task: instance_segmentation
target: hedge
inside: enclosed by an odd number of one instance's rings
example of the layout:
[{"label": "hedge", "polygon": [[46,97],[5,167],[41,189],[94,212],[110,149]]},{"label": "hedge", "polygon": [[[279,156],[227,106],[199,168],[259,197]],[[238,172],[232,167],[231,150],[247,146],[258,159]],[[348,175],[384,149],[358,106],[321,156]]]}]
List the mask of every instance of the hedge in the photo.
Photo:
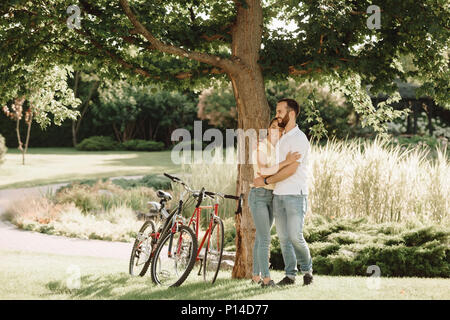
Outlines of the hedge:
[{"label": "hedge", "polygon": [[82,142],[76,145],[76,149],[84,151],[100,151],[115,150],[119,149],[120,144],[113,139],[112,137],[106,136],[93,136],[83,140]]},{"label": "hedge", "polygon": [[120,151],[124,150],[135,151],[160,151],[164,149],[164,143],[155,141],[141,140],[142,139],[129,140],[122,143],[115,141],[112,137],[108,136],[92,136],[84,140],[75,147],[79,150],[86,151],[104,151],[111,150]]},{"label": "hedge", "polygon": [[[361,220],[355,220],[339,221],[317,225],[306,226],[304,236],[309,246],[313,262],[314,273],[325,275],[354,276],[354,275],[367,276],[367,268],[371,265],[377,265],[381,270],[381,276],[404,277],[450,277],[450,254],[449,237],[450,231],[441,226],[431,226],[411,225],[395,223],[378,225]],[[284,266],[278,236],[273,234],[272,239],[270,261],[272,269],[283,270]]]},{"label": "hedge", "polygon": [[164,149],[164,143],[155,141],[150,141],[137,139],[135,140],[130,140],[122,143],[124,149],[132,151],[160,151]]}]

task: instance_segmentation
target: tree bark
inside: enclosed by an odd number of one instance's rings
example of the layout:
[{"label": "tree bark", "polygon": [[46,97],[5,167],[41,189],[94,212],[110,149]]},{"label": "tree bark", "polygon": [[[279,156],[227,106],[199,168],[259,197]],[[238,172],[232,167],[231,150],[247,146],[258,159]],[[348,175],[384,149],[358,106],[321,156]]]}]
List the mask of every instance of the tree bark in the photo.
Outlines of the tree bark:
[{"label": "tree bark", "polygon": [[[72,137],[73,147],[76,147],[77,141],[77,133],[76,126],[77,120],[72,120]],[[78,92],[78,88],[80,73],[80,71],[75,71],[74,87],[73,92],[74,90],[74,97],[77,98]]]},{"label": "tree bark", "polygon": [[[260,45],[261,47],[263,17],[261,4],[259,0],[247,0],[248,8],[243,8],[236,0],[237,10],[237,18],[232,30],[233,35],[232,52],[239,67],[228,74],[231,80],[238,111],[238,128],[245,130],[266,128],[269,122],[270,112],[265,92],[264,81],[261,68],[258,64]],[[232,273],[232,278],[250,278],[252,274],[252,268],[253,246],[255,238],[255,228],[248,205],[249,184],[253,181],[253,174],[252,165],[248,162],[249,146],[246,142],[245,147],[245,163],[238,164],[237,194],[244,194],[244,202],[242,215],[236,215],[236,256],[235,263]]]},{"label": "tree bark", "polygon": [[16,134],[18,141],[18,149],[21,151],[22,155],[22,163],[24,166],[25,162],[25,159],[24,150],[22,146],[23,144],[21,140],[20,133],[20,119],[18,116],[16,119]]},{"label": "tree bark", "polygon": [[[30,134],[33,117],[33,111],[30,111],[30,117],[28,123],[27,134],[26,138],[25,147],[23,151],[23,165],[25,165],[25,155],[27,151],[29,143]],[[32,109],[30,106],[30,110]]]}]

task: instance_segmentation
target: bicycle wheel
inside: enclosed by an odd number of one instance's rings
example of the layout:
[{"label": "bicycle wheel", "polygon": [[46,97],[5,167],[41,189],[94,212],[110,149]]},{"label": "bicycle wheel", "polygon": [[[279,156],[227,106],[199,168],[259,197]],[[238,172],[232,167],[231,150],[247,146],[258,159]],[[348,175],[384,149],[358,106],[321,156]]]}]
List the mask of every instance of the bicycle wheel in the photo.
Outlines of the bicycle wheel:
[{"label": "bicycle wheel", "polygon": [[[170,232],[163,236],[158,244],[153,258],[151,262],[151,274],[153,282],[159,285],[174,287],[181,285],[186,280],[194,265],[196,258],[198,243],[192,229],[186,226],[179,226],[176,232]],[[171,251],[168,250],[171,243]]]},{"label": "bicycle wheel", "polygon": [[224,241],[224,228],[223,223],[221,219],[215,216],[212,228],[211,233],[208,237],[203,264],[203,270],[204,280],[208,282],[214,283],[217,277],[220,267],[222,258]]},{"label": "bicycle wheel", "polygon": [[151,238],[155,233],[155,225],[153,221],[146,221],[141,228],[138,233],[132,249],[129,266],[129,271],[130,275],[134,276],[138,275],[140,276],[144,276],[148,268],[148,263],[150,259],[153,245],[156,239]]}]

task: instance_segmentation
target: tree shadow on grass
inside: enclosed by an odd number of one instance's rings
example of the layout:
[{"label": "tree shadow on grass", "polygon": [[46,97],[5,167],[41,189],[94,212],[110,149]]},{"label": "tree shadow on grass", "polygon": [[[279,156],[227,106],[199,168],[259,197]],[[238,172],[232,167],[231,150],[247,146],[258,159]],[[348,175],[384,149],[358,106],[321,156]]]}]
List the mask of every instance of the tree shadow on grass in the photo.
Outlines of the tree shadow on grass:
[{"label": "tree shadow on grass", "polygon": [[[258,295],[264,292],[259,285],[251,285],[248,279],[240,280],[223,278],[219,279],[213,284],[203,282],[198,276],[197,281],[188,280],[179,287],[169,288],[154,285],[149,276],[142,278],[135,278],[125,273],[96,276],[89,275],[81,277],[81,285],[80,289],[68,289],[65,281],[54,281],[47,283],[47,289],[51,290],[51,295],[58,294],[66,294],[73,299],[112,299],[135,300],[157,300],[161,299],[188,300],[201,300],[220,299],[224,300],[235,299],[243,299]],[[279,288],[277,289],[267,289],[279,291],[284,289]]]}]

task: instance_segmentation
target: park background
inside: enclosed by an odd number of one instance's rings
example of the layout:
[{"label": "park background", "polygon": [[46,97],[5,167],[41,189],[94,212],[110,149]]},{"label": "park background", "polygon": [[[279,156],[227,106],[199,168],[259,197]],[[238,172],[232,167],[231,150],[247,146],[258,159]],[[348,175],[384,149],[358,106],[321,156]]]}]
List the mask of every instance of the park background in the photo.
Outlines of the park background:
[{"label": "park background", "polygon": [[[344,283],[352,288],[346,297],[380,298],[421,298],[420,287],[425,288],[423,298],[448,298],[445,288],[450,274],[449,221],[450,168],[449,164],[450,114],[447,82],[435,78],[448,76],[448,50],[444,48],[443,61],[435,64],[440,71],[426,78],[424,56],[417,60],[417,52],[396,52],[390,61],[395,67],[368,65],[368,69],[382,70],[374,93],[370,84],[355,89],[326,75],[312,76],[299,72],[300,77],[275,77],[264,82],[269,112],[273,117],[277,99],[288,97],[296,99],[302,108],[297,123],[312,142],[310,165],[311,175],[309,204],[305,224],[305,237],[310,246],[314,267],[320,283],[329,282],[327,286],[315,289],[309,297],[336,298],[339,293],[333,289]],[[155,189],[164,189],[174,193],[176,199],[180,192],[160,174],[167,172],[179,175],[194,187],[234,194],[239,189],[237,164],[200,164],[174,165],[170,159],[171,150],[176,143],[170,139],[173,129],[184,128],[193,133],[194,121],[202,121],[203,131],[213,127],[222,130],[239,128],[239,112],[233,88],[226,79],[215,77],[197,89],[184,83],[177,89],[170,89],[157,82],[150,84],[117,72],[98,71],[98,64],[77,62],[72,66],[49,68],[46,59],[29,54],[37,63],[21,67],[30,74],[29,84],[20,83],[21,90],[41,88],[48,92],[74,93],[72,99],[62,95],[40,99],[54,107],[42,112],[34,105],[37,100],[8,95],[0,117],[0,189],[9,189],[63,183],[69,184],[40,196],[18,198],[9,205],[2,216],[9,224],[24,230],[65,237],[127,243],[133,240],[142,222],[138,213],[146,210],[146,202],[155,199]],[[81,298],[157,298],[170,296],[141,279],[129,279],[119,261],[112,262],[109,274],[103,266],[107,261],[94,261],[78,260],[84,271],[82,290],[73,291],[65,289],[64,272],[59,269],[56,280],[50,269],[34,281],[28,294],[32,297]],[[59,266],[64,265],[65,257],[3,251],[4,281],[12,275],[10,296],[19,298],[23,284],[17,264],[36,262],[44,268],[46,259]],[[214,298],[241,298],[261,296],[255,289],[230,277],[230,271],[223,271]],[[223,203],[221,215],[225,222],[227,252],[236,250],[236,225],[233,203]],[[393,279],[381,290],[364,291],[367,267],[376,264],[384,277]],[[283,266],[276,229],[272,228],[271,263],[274,274],[280,277]],[[192,279],[174,298],[200,298],[205,286]],[[361,97],[361,90],[368,98],[365,105],[381,112],[376,121],[366,115],[356,100]],[[300,289],[263,295],[270,298],[296,297]],[[61,102],[80,112],[76,118],[71,120]],[[392,81],[399,95],[380,90]],[[171,69],[172,79],[184,68],[178,65]],[[107,179],[118,176],[137,176],[136,179]],[[357,83],[363,72],[349,76]],[[430,89],[430,80],[436,80],[434,91]],[[18,151],[19,140],[24,144]],[[42,68],[50,72],[39,73]]]}]

